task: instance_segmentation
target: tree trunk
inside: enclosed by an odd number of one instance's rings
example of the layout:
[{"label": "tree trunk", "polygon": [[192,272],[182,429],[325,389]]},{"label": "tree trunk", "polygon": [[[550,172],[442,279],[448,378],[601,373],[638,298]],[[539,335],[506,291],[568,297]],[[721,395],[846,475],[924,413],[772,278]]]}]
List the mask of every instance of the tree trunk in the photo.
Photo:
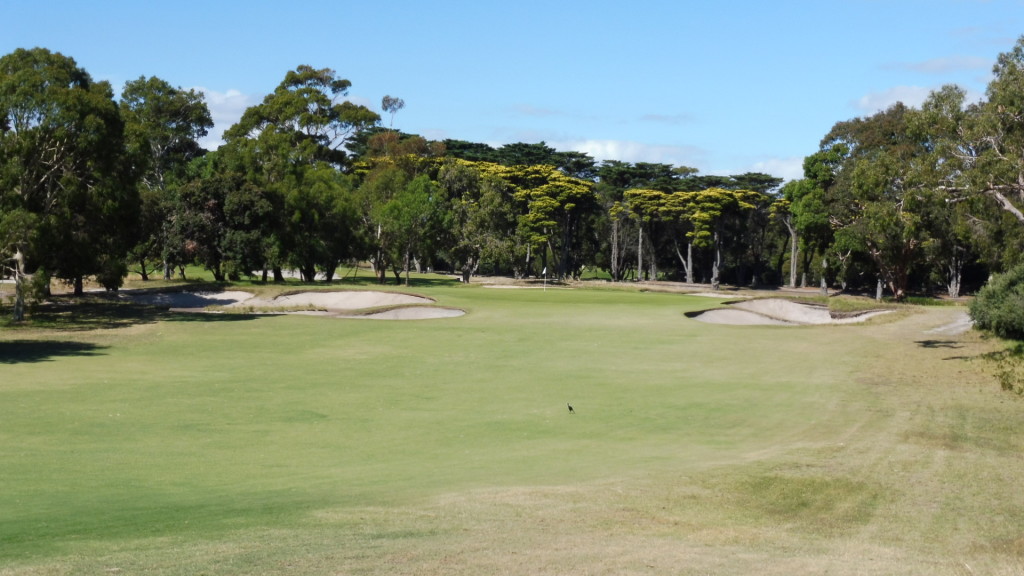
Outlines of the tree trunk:
[{"label": "tree trunk", "polygon": [[316,270],[314,263],[305,265],[299,270],[302,281],[309,283],[315,282]]},{"label": "tree trunk", "polygon": [[642,255],[643,236],[643,232],[642,225],[638,225],[638,230],[637,259],[637,282],[641,281],[643,272]]},{"label": "tree trunk", "polygon": [[140,274],[141,280],[145,282],[149,280],[146,262],[145,258],[139,258]]},{"label": "tree trunk", "polygon": [[828,266],[827,259],[823,258],[822,265],[822,272],[820,282],[820,290],[822,296],[827,296],[827,285],[826,274]]},{"label": "tree trunk", "polygon": [[714,234],[714,257],[712,265],[712,272],[711,285],[713,290],[718,290],[720,287],[719,275],[721,262],[720,238],[717,230]]},{"label": "tree trunk", "polygon": [[82,276],[76,276],[73,280],[73,284],[74,290],[73,294],[76,296],[82,296],[84,293],[84,282]]},{"label": "tree trunk", "polygon": [[168,260],[165,259],[163,262],[163,279],[166,281],[170,281],[172,278],[172,267]]},{"label": "tree trunk", "polygon": [[283,270],[278,266],[274,266],[272,269],[273,275],[273,281],[276,283],[282,283],[286,281],[283,274]]},{"label": "tree trunk", "polygon": [[694,284],[693,269],[693,246],[692,242],[687,242],[687,259],[685,268],[686,272],[687,283]]},{"label": "tree trunk", "polygon": [[478,261],[476,258],[468,257],[461,267],[462,282],[465,284],[469,284],[472,275],[476,270]]},{"label": "tree trunk", "polygon": [[688,252],[686,258],[682,255],[679,249],[678,242],[674,240],[674,245],[676,253],[684,269],[686,280],[686,282],[692,284],[693,282],[692,253],[692,243],[688,242],[687,245]]},{"label": "tree trunk", "polygon": [[14,256],[15,268],[14,272],[15,276],[15,298],[12,319],[16,322],[20,322],[24,321],[25,302],[25,291],[24,256],[19,249]]},{"label": "tree trunk", "polygon": [[619,226],[620,224],[617,218],[613,218],[611,229],[611,245],[610,270],[612,281],[617,282],[621,280],[620,276],[619,253]]},{"label": "tree trunk", "polygon": [[798,234],[795,228],[787,223],[787,227],[789,228],[791,238],[790,275],[790,288],[796,288],[797,269],[798,271],[797,260],[799,251],[798,244]]},{"label": "tree trunk", "polygon": [[327,283],[331,283],[333,279],[335,272],[336,267],[337,269],[337,264],[328,267],[323,271],[324,277],[325,275],[324,282]]},{"label": "tree trunk", "polygon": [[410,275],[411,261],[411,255],[409,250],[407,249],[404,254],[403,260],[403,264],[405,279],[405,286],[409,286]]},{"label": "tree trunk", "polygon": [[963,263],[963,258],[961,258],[956,250],[948,263],[947,291],[950,298],[958,298],[960,294],[961,283]]}]

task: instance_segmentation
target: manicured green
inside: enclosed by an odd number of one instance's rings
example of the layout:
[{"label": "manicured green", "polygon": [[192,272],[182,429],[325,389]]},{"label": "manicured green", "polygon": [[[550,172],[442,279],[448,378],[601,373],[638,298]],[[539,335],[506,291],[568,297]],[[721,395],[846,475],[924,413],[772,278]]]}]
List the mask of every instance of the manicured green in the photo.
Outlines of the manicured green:
[{"label": "manicured green", "polygon": [[[116,315],[118,322],[77,324],[75,320],[0,330],[0,574],[401,574],[572,573],[571,561],[584,573],[751,573],[766,565],[840,573],[912,573],[931,566],[930,573],[959,573],[961,560],[996,569],[1021,567],[1024,507],[1016,489],[1021,441],[1013,436],[1021,405],[966,361],[990,345],[969,337],[923,337],[923,330],[958,311],[941,307],[864,325],[794,328],[707,325],[686,318],[683,313],[717,304],[713,299],[678,294],[598,289],[492,289],[431,278],[404,288],[469,312],[461,318],[419,321],[344,320],[303,316],[179,315],[146,310]],[[863,572],[833,559],[875,553]]]}]

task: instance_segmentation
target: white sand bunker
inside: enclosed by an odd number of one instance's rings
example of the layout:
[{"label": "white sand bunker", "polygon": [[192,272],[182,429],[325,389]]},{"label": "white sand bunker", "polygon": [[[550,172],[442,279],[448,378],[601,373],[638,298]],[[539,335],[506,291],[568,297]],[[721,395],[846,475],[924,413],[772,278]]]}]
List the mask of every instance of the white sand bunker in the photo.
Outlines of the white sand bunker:
[{"label": "white sand bunker", "polygon": [[[342,318],[355,318],[401,320],[412,320],[456,317],[466,314],[462,310],[429,306],[435,301],[425,297],[393,292],[347,290],[289,293],[272,298],[257,298],[251,293],[239,291],[209,292],[123,293],[122,297],[130,299],[136,303],[167,307],[174,311],[191,311],[200,312],[209,307],[242,308],[260,313],[314,315]],[[357,314],[353,312],[375,308],[385,309],[367,314]]]},{"label": "white sand bunker", "polygon": [[252,298],[253,294],[242,291],[222,291],[220,292],[182,292],[142,293],[121,292],[119,297],[128,299],[140,304],[158,306],[165,306],[172,309],[201,309],[210,306],[227,306],[236,305]]},{"label": "white sand bunker", "polygon": [[292,308],[301,307],[307,307],[334,310],[355,310],[379,307],[418,304],[430,304],[435,302],[428,298],[406,294],[389,292],[373,291],[327,291],[284,294],[271,299],[255,299],[238,303],[237,306],[272,307]]},{"label": "white sand bunker", "polygon": [[841,317],[833,317],[828,308],[822,305],[795,302],[782,299],[772,298],[751,300],[733,303],[730,308],[710,310],[692,317],[696,320],[708,323],[740,325],[807,325],[840,324],[862,322],[872,317],[890,312],[886,310],[877,310]]}]

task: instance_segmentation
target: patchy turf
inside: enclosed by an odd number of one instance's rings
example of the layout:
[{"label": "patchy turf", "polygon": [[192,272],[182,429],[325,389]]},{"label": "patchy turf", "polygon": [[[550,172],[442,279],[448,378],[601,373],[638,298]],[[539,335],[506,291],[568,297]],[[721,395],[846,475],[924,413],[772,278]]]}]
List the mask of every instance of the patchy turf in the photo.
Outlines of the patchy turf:
[{"label": "patchy turf", "polygon": [[683,313],[707,307],[707,299],[675,294],[610,290],[494,290],[437,283],[413,288],[444,306],[468,310],[467,316],[439,321],[390,323],[316,318],[183,314],[95,301],[82,312],[42,311],[39,323],[0,332],[0,575],[107,573],[190,574],[794,574],[1014,574],[1024,569],[1023,440],[1016,433],[1024,403],[1000,388],[978,358],[998,345],[973,334],[928,333],[955,320],[958,308],[907,308],[888,320],[841,326],[714,326],[691,321]]}]

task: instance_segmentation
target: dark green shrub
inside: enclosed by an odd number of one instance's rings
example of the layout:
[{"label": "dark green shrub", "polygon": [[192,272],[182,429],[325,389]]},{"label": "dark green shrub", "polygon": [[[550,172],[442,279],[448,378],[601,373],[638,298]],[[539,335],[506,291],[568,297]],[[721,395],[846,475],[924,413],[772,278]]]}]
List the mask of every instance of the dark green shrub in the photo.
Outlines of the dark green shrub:
[{"label": "dark green shrub", "polygon": [[1007,272],[993,277],[980,291],[969,307],[970,314],[978,329],[990,332],[1000,337],[1015,340],[1024,340],[1024,265],[1018,265]]}]

